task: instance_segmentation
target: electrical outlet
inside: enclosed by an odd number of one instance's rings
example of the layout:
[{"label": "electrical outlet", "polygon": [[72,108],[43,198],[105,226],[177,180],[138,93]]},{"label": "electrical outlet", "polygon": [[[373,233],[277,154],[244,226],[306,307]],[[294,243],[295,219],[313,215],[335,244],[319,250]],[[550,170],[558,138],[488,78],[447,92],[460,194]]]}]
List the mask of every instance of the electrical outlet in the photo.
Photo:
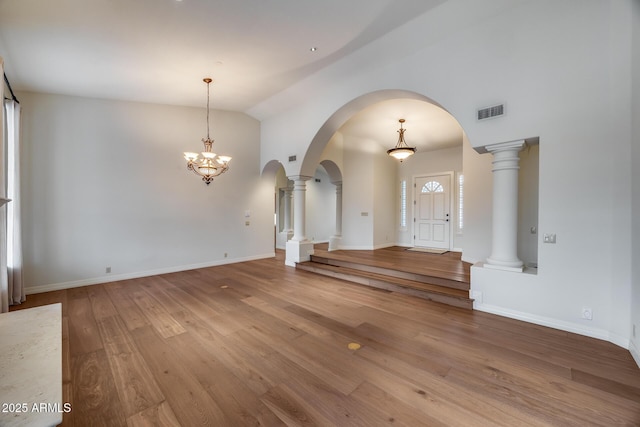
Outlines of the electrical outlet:
[{"label": "electrical outlet", "polygon": [[543,241],[544,243],[548,243],[555,244],[556,242],[556,234],[546,233],[543,236]]},{"label": "electrical outlet", "polygon": [[586,320],[592,320],[593,316],[593,313],[591,308],[589,307],[583,307],[582,312],[582,318]]},{"label": "electrical outlet", "polygon": [[107,268],[106,266],[105,273],[109,274],[110,272],[111,274],[111,268],[109,265]]},{"label": "electrical outlet", "polygon": [[225,252],[224,254],[224,258],[227,258],[228,257],[228,253]]},{"label": "electrical outlet", "polygon": [[636,326],[634,323],[632,326],[632,337],[635,338],[636,336]]}]

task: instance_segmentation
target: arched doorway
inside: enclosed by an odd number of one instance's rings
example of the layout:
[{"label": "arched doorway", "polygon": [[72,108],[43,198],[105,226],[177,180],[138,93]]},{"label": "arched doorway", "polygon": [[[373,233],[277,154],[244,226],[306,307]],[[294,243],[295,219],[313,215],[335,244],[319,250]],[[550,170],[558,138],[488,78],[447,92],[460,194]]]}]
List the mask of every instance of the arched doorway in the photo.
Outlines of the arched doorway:
[{"label": "arched doorway", "polygon": [[[345,201],[341,208],[341,249],[373,249],[393,245],[414,246],[413,206],[413,180],[416,175],[445,172],[453,176],[462,175],[462,146],[464,133],[457,120],[433,101],[421,95],[404,91],[380,91],[359,98],[349,103],[332,115],[317,133],[304,157],[302,171],[311,167],[311,159],[317,156],[314,167],[323,161],[329,160],[341,171],[340,182],[341,196]],[[405,136],[410,145],[418,147],[417,154],[401,163],[387,156],[386,151],[395,145],[397,138],[398,121],[404,117],[408,130]],[[457,194],[453,194],[452,201],[447,207],[451,220],[456,219],[455,202]],[[451,230],[450,235],[455,236],[455,221],[450,223]],[[455,245],[452,238],[446,249],[453,249]],[[334,133],[328,134],[337,124],[341,123]],[[454,190],[453,181],[449,186]]]}]

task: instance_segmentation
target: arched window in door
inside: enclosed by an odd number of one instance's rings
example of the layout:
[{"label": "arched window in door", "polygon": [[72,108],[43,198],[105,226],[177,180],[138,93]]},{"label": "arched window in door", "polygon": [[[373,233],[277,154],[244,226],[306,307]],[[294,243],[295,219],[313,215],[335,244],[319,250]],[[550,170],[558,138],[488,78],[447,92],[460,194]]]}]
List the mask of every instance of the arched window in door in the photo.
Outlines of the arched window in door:
[{"label": "arched window in door", "polygon": [[430,181],[426,183],[425,183],[421,190],[422,193],[429,193],[434,192],[438,193],[440,192],[444,192],[444,189],[441,184],[435,181]]}]

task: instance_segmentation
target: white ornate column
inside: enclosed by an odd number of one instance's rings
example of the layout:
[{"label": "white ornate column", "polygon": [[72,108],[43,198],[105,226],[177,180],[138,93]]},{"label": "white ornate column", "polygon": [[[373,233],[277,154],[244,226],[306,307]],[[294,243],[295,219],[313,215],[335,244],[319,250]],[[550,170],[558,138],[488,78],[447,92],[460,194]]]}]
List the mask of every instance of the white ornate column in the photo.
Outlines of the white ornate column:
[{"label": "white ornate column", "polygon": [[493,155],[492,168],[493,175],[492,252],[484,267],[512,271],[523,272],[523,263],[517,256],[518,199],[519,152],[524,147],[525,141],[520,140],[485,146],[486,151]]},{"label": "white ornate column", "polygon": [[286,244],[286,256],[285,265],[294,266],[299,262],[308,261],[313,253],[313,242],[309,241],[306,236],[306,181],[312,178],[307,176],[293,176],[288,178],[294,181],[293,195],[294,209],[294,233],[292,238]]},{"label": "white ornate column", "polygon": [[342,181],[331,182],[336,186],[336,218],[335,235],[330,237],[328,249],[329,251],[338,250],[340,247],[342,232]]},{"label": "white ornate column", "polygon": [[282,234],[284,234],[285,238],[285,242],[291,239],[293,235],[293,230],[291,225],[292,209],[292,202],[291,204],[293,193],[291,187],[287,187],[283,189],[284,193],[284,222]]}]

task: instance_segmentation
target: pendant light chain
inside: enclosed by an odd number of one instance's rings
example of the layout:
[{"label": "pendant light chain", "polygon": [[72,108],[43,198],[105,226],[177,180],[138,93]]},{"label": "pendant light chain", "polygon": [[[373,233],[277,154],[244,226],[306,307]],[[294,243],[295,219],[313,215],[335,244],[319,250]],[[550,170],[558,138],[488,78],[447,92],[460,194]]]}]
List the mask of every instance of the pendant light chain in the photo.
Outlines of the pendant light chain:
[{"label": "pendant light chain", "polygon": [[207,123],[207,140],[211,139],[210,138],[210,129],[209,120],[210,92],[210,82],[211,81],[207,82],[207,113],[206,117]]}]

